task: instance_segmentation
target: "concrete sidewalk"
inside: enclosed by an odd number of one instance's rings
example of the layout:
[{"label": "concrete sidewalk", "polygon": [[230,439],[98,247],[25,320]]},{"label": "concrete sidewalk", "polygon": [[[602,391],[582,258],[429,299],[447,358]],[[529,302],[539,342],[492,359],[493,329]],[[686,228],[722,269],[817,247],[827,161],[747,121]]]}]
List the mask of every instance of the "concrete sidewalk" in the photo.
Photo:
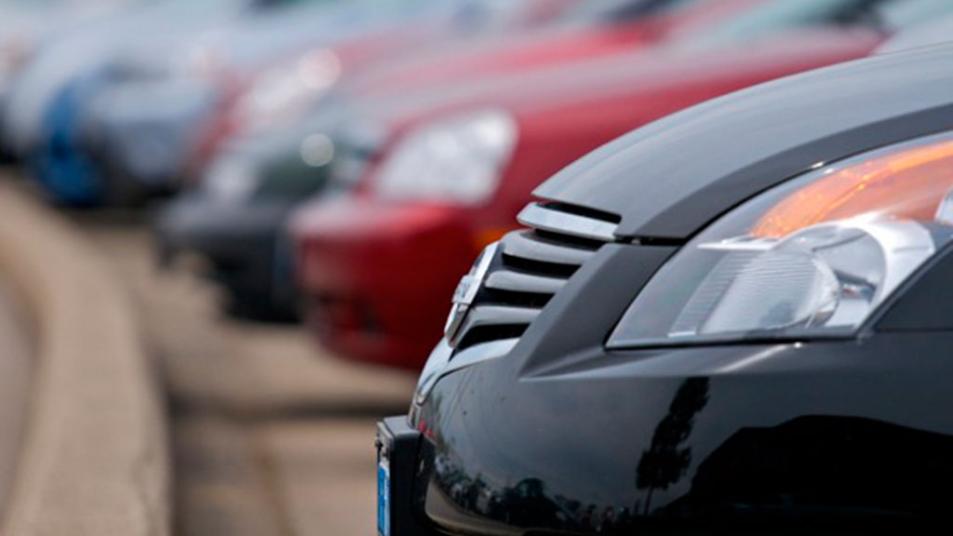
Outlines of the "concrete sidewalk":
[{"label": "concrete sidewalk", "polygon": [[139,335],[135,312],[110,273],[109,269],[62,218],[0,176],[0,276],[17,288],[36,328],[35,364],[25,434],[7,510],[0,531],[5,536],[87,535],[162,536],[170,531],[169,460],[164,415],[155,389],[154,376]]},{"label": "concrete sidewalk", "polygon": [[280,536],[313,535],[355,536],[376,534],[376,461],[374,443],[377,418],[406,412],[415,382],[415,374],[350,363],[317,350],[300,327],[255,324],[231,320],[218,312],[216,288],[188,274],[161,272],[157,268],[146,219],[125,213],[74,213],[74,222],[113,264],[136,300],[147,340],[161,366],[170,403],[175,466],[176,535]]},{"label": "concrete sidewalk", "polygon": [[14,481],[27,411],[31,380],[31,326],[24,314],[16,294],[5,281],[0,280],[0,401],[0,482],[0,520],[5,509],[9,492]]}]

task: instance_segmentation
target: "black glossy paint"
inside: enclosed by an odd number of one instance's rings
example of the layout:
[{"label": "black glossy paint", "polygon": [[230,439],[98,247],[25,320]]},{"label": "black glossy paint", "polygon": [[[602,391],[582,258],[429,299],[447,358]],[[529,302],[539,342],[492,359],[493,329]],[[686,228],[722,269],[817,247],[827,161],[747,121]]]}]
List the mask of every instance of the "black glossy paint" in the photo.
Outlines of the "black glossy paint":
[{"label": "black glossy paint", "polygon": [[566,168],[535,191],[540,197],[585,206],[621,215],[620,236],[683,239],[741,201],[805,171],[818,162],[830,162],[871,149],[917,136],[953,129],[953,44],[898,54],[890,54],[831,67],[757,86],[686,110],[638,130],[607,145]]},{"label": "black glossy paint", "polygon": [[877,331],[953,331],[953,246],[948,246],[912,278],[887,308],[882,318],[877,319],[876,327]]},{"label": "black glossy paint", "polygon": [[[746,529],[758,534],[801,531],[917,533],[914,524],[945,521],[953,476],[953,315],[947,313],[953,296],[953,247],[923,268],[856,338],[675,347],[608,352],[604,341],[641,288],[678,248],[644,243],[605,245],[550,302],[510,354],[443,377],[424,404],[413,409],[411,422],[425,434],[411,504],[443,534],[619,534],[688,533]],[[762,129],[751,113],[743,122],[764,138],[726,136],[719,125],[739,125],[732,99],[710,105],[647,129],[666,143],[638,134],[615,144],[616,157],[602,150],[606,164],[582,162],[540,190],[549,198],[623,214],[623,234],[640,235],[646,229],[663,238],[684,238],[743,198],[797,173],[821,152],[848,153],[953,127],[953,82],[938,89],[933,83],[953,81],[953,46],[830,69],[745,93],[743,97],[788,108],[767,115]],[[832,95],[846,83],[860,96],[862,84],[871,84],[860,104],[848,106],[846,97]],[[695,146],[706,147],[710,165],[681,157]],[[717,194],[702,203],[698,195],[721,186],[735,198]],[[635,169],[670,181],[637,180]],[[826,119],[806,117],[814,101]],[[918,103],[943,112],[932,118]],[[752,169],[768,170],[759,183]],[[791,115],[783,126],[772,122]],[[843,83],[846,72],[857,80]]]},{"label": "black glossy paint", "polygon": [[879,335],[866,341],[644,351],[602,357],[570,372],[526,378],[514,375],[515,363],[504,361],[467,370],[443,380],[420,418],[433,432],[434,468],[425,485],[464,511],[450,517],[429,516],[444,525],[477,530],[486,523],[500,522],[517,529],[567,530],[582,533],[631,529],[642,524],[759,523],[833,524],[944,516],[953,468],[953,418],[948,378],[953,372],[953,351],[953,333]]}]

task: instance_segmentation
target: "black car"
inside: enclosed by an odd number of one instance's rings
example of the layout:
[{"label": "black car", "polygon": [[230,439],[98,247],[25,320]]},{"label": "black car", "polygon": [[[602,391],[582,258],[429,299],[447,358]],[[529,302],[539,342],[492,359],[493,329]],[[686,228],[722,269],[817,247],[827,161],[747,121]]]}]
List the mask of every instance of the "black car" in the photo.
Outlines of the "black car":
[{"label": "black car", "polygon": [[[519,220],[528,227],[489,247],[459,286],[445,338],[430,356],[409,415],[379,423],[379,524],[383,535],[435,534],[544,535],[687,533],[746,528],[757,534],[826,528],[834,532],[890,528],[910,535],[909,524],[946,519],[953,475],[953,244],[953,45],[870,58],[777,81],[706,103],[631,133],[576,162],[542,186]],[[537,311],[530,324],[506,322],[515,308]],[[513,281],[506,292],[486,288],[487,280]],[[448,340],[468,340],[466,347],[450,347]]]},{"label": "black car", "polygon": [[164,265],[172,264],[177,257],[188,254],[198,255],[206,261],[207,275],[226,290],[229,311],[243,317],[261,320],[296,320],[298,295],[294,282],[290,237],[283,231],[292,210],[311,195],[324,190],[330,176],[329,165],[332,155],[344,149],[333,146],[325,133],[331,130],[326,114],[318,113],[301,119],[294,128],[242,140],[225,150],[211,165],[204,179],[197,188],[182,194],[159,212],[155,226],[160,259]]}]

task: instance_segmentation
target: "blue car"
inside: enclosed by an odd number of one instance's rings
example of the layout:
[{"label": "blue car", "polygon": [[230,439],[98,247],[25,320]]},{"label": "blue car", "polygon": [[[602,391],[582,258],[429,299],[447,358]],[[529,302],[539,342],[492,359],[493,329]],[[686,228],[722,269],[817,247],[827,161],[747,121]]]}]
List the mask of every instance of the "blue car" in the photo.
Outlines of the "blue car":
[{"label": "blue car", "polygon": [[[313,103],[328,91],[313,91],[313,95],[288,97],[288,79],[298,79],[299,56],[380,30],[417,24],[422,28],[436,26],[446,30],[447,36],[508,26],[538,7],[552,3],[563,8],[577,0],[523,0],[517,3],[494,0],[284,0],[266,3],[271,8],[254,10],[255,16],[244,16],[216,31],[192,36],[190,47],[175,42],[171,53],[162,46],[137,44],[138,55],[113,50],[99,67],[74,76],[58,90],[45,111],[39,142],[32,150],[31,166],[38,179],[56,201],[69,204],[137,204],[154,195],[177,190],[186,174],[200,134],[221,109],[244,88],[260,89],[272,100]],[[281,112],[268,109],[268,127],[274,129],[285,126],[275,119]],[[274,67],[288,63],[291,76]]]},{"label": "blue car", "polygon": [[[293,0],[278,2],[263,0],[215,0],[198,3],[191,0],[168,0],[130,8],[115,15],[77,28],[45,45],[23,70],[11,87],[3,109],[5,140],[14,153],[25,159],[34,177],[54,201],[72,205],[100,204],[114,195],[95,158],[79,149],[76,143],[87,128],[88,106],[104,89],[121,80],[153,78],[168,70],[181,70],[196,62],[189,55],[206,35],[224,31],[230,25],[260,11],[271,11],[284,4],[293,4]],[[127,192],[118,192],[119,197],[127,196]]]},{"label": "blue car", "polygon": [[58,204],[74,206],[85,206],[98,204],[109,196],[104,176],[90,156],[78,150],[75,144],[78,134],[85,102],[106,84],[109,78],[108,69],[100,68],[76,78],[60,89],[43,116],[41,135],[42,142],[26,160],[29,171],[52,200]]}]

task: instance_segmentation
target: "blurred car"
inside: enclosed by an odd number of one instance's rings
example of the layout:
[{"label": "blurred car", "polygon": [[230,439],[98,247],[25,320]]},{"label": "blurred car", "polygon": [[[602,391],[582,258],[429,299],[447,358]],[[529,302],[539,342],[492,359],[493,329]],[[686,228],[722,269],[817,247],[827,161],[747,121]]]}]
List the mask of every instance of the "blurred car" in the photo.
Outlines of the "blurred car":
[{"label": "blurred car", "polygon": [[[65,33],[70,33],[97,20],[107,17],[123,7],[133,3],[133,0],[48,0],[41,2],[26,0],[2,0],[0,4],[0,19],[3,23],[0,33],[0,131],[4,130],[3,126],[7,99],[12,86],[22,70],[45,43]],[[0,135],[0,155],[11,156],[13,152]]]},{"label": "blurred car", "polygon": [[[104,33],[99,25],[50,47],[32,64],[16,87],[19,101],[11,103],[11,117],[21,151],[28,155],[32,173],[54,200],[68,204],[96,204],[104,198],[135,199],[137,191],[101,172],[96,155],[78,149],[81,142],[108,136],[88,121],[97,107],[123,117],[137,113],[187,118],[217,102],[217,87],[230,84],[234,63],[264,49],[291,48],[312,31],[300,22],[296,33],[292,25],[279,39],[257,30],[255,25],[285,24],[296,20],[305,9],[332,9],[334,0],[211,0],[199,3],[182,0],[167,0],[136,9],[108,23],[117,30]],[[124,143],[138,152],[136,162],[145,171],[157,171],[175,151],[174,131],[125,131]],[[118,86],[127,91],[111,91]]]},{"label": "blurred car", "polygon": [[945,43],[953,41],[953,17],[947,16],[918,25],[901,32],[886,42],[878,49],[877,53],[889,53]]},{"label": "blurred car", "polygon": [[155,71],[199,69],[201,60],[187,55],[197,35],[214,31],[262,4],[263,0],[213,0],[197,3],[184,0],[165,0],[136,6],[52,40],[27,66],[14,84],[7,107],[6,136],[9,146],[26,161],[33,176],[53,199],[62,203],[81,204],[90,202],[104,188],[87,158],[75,154],[72,148],[86,103],[113,79],[153,75],[153,69],[146,73],[127,59],[149,56],[153,51],[162,50],[162,62],[153,66]]},{"label": "blurred car", "polygon": [[[180,197],[158,216],[156,227],[163,259],[170,260],[184,253],[198,253],[210,263],[209,274],[227,289],[229,308],[246,316],[265,319],[295,318],[298,302],[291,276],[291,255],[284,229],[289,214],[301,202],[326,184],[333,159],[338,170],[347,166],[342,148],[334,144],[329,133],[348,139],[349,153],[358,157],[364,146],[374,146],[374,133],[362,131],[360,124],[352,123],[337,95],[311,92],[306,101],[320,94],[326,101],[289,133],[275,128],[254,128],[250,119],[236,120],[244,106],[235,105],[223,121],[244,123],[244,129],[225,138],[229,147],[213,159],[196,190]],[[552,32],[546,28],[528,29],[555,17],[554,24],[572,23],[578,32],[592,24],[609,30],[656,13],[675,1],[616,0],[585,3],[585,10],[568,1],[529,0],[508,3],[507,18],[493,24],[461,43],[447,37],[446,32],[419,32],[408,42],[404,26],[394,27],[388,32],[375,32],[336,47],[339,57],[342,49],[361,49],[362,61],[351,70],[359,75],[381,63],[373,58],[390,58],[389,49],[420,46],[428,39],[442,48],[481,49],[489,43],[511,40],[504,28],[527,28],[525,33],[551,41]],[[275,115],[301,115],[300,106],[265,107],[273,112],[248,114],[273,122]],[[241,100],[253,100],[271,84],[266,77],[258,85],[253,84]],[[473,80],[493,76],[493,64],[467,73]],[[423,87],[438,84],[431,79],[422,82]],[[533,42],[524,36],[517,40],[521,43]],[[570,14],[559,15],[571,7]],[[587,23],[579,25],[578,17]]]},{"label": "blurred car", "polygon": [[298,312],[298,297],[293,270],[290,239],[284,231],[288,215],[301,201],[326,188],[328,177],[325,167],[334,153],[326,134],[329,125],[323,114],[315,114],[286,129],[267,136],[256,136],[234,144],[214,161],[197,187],[174,200],[161,210],[155,224],[161,263],[167,267],[184,257],[200,255],[203,273],[226,290],[228,311],[239,316],[261,320],[296,320]]},{"label": "blurred car", "polygon": [[[160,40],[168,47],[166,61],[173,63],[177,60],[187,63],[188,59],[172,52],[179,52],[173,45],[181,38],[197,30],[208,28],[210,23],[219,21],[223,11],[233,6],[241,10],[265,0],[213,0],[199,3],[182,0],[139,1],[131,0],[127,8],[108,12],[108,16],[100,17],[74,27],[69,31],[48,36],[11,86],[11,100],[6,107],[7,121],[4,125],[4,140],[8,147],[24,155],[40,142],[44,112],[65,84],[75,77],[114,60],[119,48],[130,55],[155,42]],[[48,11],[51,16],[67,12],[54,3]],[[171,19],[179,23],[173,28],[163,28]]]},{"label": "blurred car", "polygon": [[[327,201],[320,199],[297,215],[293,224],[300,284],[306,297],[307,323],[325,346],[348,358],[411,368],[420,368],[443,323],[445,301],[475,254],[514,227],[512,221],[539,183],[578,157],[626,131],[694,103],[762,81],[866,55],[894,29],[953,8],[953,3],[932,0],[918,2],[918,10],[901,1],[814,0],[807,2],[736,2],[734,14],[728,13],[731,2],[716,3],[725,15],[667,46],[531,73],[483,81],[395,99],[376,108],[361,102],[354,123],[367,124],[380,141],[376,151],[365,151],[365,171],[355,194]],[[499,300],[515,299],[532,306],[551,289],[551,281],[515,271],[497,281]],[[485,321],[475,333],[518,333],[526,326],[524,310]],[[340,139],[335,145],[346,155],[347,142]]]},{"label": "blurred car", "polygon": [[[688,34],[714,19],[736,10],[741,0],[731,0],[721,3],[704,0],[588,0],[568,10],[552,24],[537,31],[508,33],[475,40],[463,40],[391,61],[377,69],[362,71],[345,87],[350,94],[358,93],[363,96],[386,95],[423,88],[434,89],[443,85],[460,85],[467,80],[475,82],[485,78],[586,61],[599,57],[630,53],[635,50],[671,40],[673,33]],[[760,0],[747,0],[752,4]]]},{"label": "blurred car", "polygon": [[[279,128],[328,91],[353,65],[386,56],[445,30],[448,25],[464,29],[479,23],[471,6],[484,5],[506,19],[514,9],[501,9],[498,0],[455,0],[449,3],[432,0],[309,0],[304,2],[287,0],[257,11],[258,16],[240,18],[237,23],[199,41],[188,53],[199,71],[171,70],[155,76],[153,63],[167,61],[168,52],[160,46],[144,58],[126,58],[125,65],[153,76],[100,76],[101,86],[93,87],[67,108],[76,111],[69,120],[59,119],[50,136],[43,163],[51,164],[54,172],[60,165],[80,162],[85,174],[78,173],[67,164],[65,175],[76,180],[68,186],[86,186],[86,202],[134,204],[157,192],[175,191],[190,171],[197,172],[213,152],[221,137],[234,132],[236,124],[255,131]],[[534,0],[534,5],[566,3],[570,0]],[[526,18],[543,16],[537,11]]]},{"label": "blurred car", "polygon": [[[947,492],[935,485],[953,474],[953,423],[948,412],[953,320],[943,306],[953,294],[953,92],[953,46],[942,46],[874,57],[767,84],[698,106],[633,132],[578,161],[544,184],[519,219],[527,226],[486,249],[462,285],[446,333],[423,374],[409,417],[390,418],[379,425],[379,525],[391,536],[442,534],[912,534],[930,531],[947,517]],[[498,299],[499,282],[511,279],[521,273],[522,292],[532,292],[530,276],[550,285],[522,322],[531,326],[522,334],[491,333],[469,338],[486,318],[504,319],[509,310],[528,310],[524,302]]]},{"label": "blurred car", "polygon": [[[280,129],[320,103],[321,99],[344,80],[356,73],[367,71],[385,62],[393,62],[406,53],[417,53],[428,45],[439,43],[445,47],[456,41],[479,36],[489,39],[499,39],[518,29],[529,28],[560,18],[565,11],[578,4],[580,0],[456,0],[452,2],[407,2],[399,16],[377,13],[376,24],[370,24],[332,39],[324,38],[320,46],[312,47],[266,66],[252,76],[201,128],[199,139],[193,143],[183,172],[185,181],[199,181],[205,168],[214,158],[220,148],[234,142],[238,138],[254,136]],[[333,79],[319,84],[313,82],[315,67],[326,63],[333,64]],[[632,4],[640,1],[626,0]]]}]

